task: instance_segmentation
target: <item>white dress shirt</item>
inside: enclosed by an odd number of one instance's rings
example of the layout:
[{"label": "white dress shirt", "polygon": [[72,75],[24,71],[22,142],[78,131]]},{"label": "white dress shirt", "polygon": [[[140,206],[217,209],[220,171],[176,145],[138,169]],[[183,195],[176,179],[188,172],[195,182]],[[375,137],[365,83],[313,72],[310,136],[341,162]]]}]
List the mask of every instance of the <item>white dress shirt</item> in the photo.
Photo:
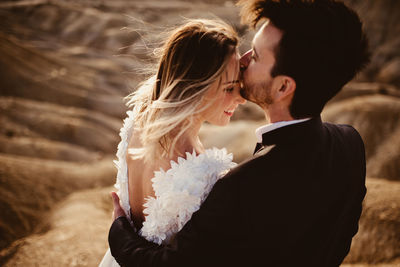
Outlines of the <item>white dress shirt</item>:
[{"label": "white dress shirt", "polygon": [[289,125],[298,123],[306,121],[312,119],[310,118],[307,118],[303,119],[294,120],[286,121],[281,121],[273,123],[270,123],[260,127],[255,130],[256,138],[257,136],[257,141],[258,143],[262,143],[262,136],[263,134],[276,129],[279,128]]}]

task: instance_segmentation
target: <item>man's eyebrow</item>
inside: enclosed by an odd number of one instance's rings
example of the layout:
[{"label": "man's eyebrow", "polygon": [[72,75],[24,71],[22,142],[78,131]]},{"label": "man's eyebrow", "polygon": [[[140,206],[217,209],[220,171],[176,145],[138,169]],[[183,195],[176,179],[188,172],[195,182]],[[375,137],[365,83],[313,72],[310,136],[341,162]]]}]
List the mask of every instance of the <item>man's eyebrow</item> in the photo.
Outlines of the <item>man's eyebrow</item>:
[{"label": "man's eyebrow", "polygon": [[234,84],[239,83],[239,80],[233,80],[231,81],[225,82],[224,85],[227,84]]}]

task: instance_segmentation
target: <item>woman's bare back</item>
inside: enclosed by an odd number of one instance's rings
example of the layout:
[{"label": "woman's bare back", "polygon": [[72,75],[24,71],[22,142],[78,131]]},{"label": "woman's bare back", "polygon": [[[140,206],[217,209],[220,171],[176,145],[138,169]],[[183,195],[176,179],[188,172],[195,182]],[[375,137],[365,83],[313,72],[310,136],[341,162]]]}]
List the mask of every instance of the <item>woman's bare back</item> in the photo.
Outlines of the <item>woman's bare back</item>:
[{"label": "woman's bare back", "polygon": [[[154,192],[151,179],[154,177],[154,172],[160,170],[161,167],[165,170],[170,168],[169,160],[155,160],[151,162],[144,162],[144,159],[132,159],[127,152],[126,158],[128,169],[128,180],[129,202],[131,210],[132,221],[137,229],[140,229],[145,218],[143,212],[145,200],[148,197],[154,197]],[[141,147],[140,137],[140,132],[135,128],[129,141],[128,149]]]}]

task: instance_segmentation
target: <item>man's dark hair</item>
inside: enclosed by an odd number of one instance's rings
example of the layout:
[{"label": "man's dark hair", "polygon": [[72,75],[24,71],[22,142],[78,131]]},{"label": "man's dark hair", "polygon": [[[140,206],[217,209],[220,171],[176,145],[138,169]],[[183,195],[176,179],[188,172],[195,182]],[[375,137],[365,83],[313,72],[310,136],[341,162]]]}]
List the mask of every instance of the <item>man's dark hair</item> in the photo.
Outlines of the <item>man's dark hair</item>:
[{"label": "man's dark hair", "polygon": [[290,108],[291,115],[295,118],[315,117],[319,115],[327,101],[339,92],[343,86],[355,76],[369,61],[368,43],[367,38],[362,28],[362,24],[357,14],[342,2],[330,0],[239,0],[238,5],[242,7],[241,14],[242,22],[247,23],[255,28],[260,20],[269,19],[272,24],[283,32],[282,38],[275,52],[275,65],[271,72],[271,76],[284,75],[292,77],[296,83],[296,88]]}]

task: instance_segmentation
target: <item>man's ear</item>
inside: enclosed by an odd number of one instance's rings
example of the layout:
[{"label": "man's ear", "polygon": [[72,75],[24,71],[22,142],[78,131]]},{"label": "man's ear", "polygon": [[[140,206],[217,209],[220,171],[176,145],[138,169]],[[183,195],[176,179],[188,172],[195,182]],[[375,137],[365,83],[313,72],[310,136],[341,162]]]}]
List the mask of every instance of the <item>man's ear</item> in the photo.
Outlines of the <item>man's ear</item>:
[{"label": "man's ear", "polygon": [[290,98],[290,100],[293,96],[296,89],[296,84],[294,80],[294,79],[289,76],[283,75],[279,75],[274,78],[273,84],[273,88],[275,99],[276,100],[281,101]]}]

